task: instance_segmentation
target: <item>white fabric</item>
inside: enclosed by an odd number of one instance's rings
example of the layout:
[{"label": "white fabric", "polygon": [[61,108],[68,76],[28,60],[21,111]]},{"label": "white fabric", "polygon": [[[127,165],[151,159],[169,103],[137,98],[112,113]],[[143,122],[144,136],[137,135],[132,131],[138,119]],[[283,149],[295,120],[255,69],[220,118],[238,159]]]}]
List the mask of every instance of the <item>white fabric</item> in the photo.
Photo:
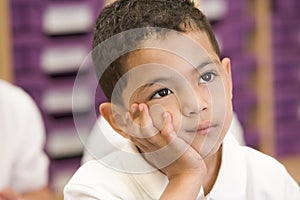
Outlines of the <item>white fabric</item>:
[{"label": "white fabric", "polygon": [[45,138],[44,126],[39,112],[33,100],[21,89],[6,82],[0,80],[0,161],[0,191],[5,188],[12,188],[17,192],[22,193],[31,191],[45,187],[48,181],[48,159],[42,150],[43,148]]},{"label": "white fabric", "polygon": [[230,126],[229,131],[234,137],[240,145],[245,145],[246,142],[245,141],[243,128],[239,121],[237,116],[236,113],[233,113],[233,116],[232,121]]},{"label": "white fabric", "polygon": [[[233,137],[231,133],[228,133],[223,142],[222,159],[221,167],[216,181],[212,189],[205,199],[224,200],[281,200],[285,199],[292,200],[300,200],[300,191],[299,187],[293,179],[289,175],[284,167],[274,159],[255,150],[244,146],[240,146]],[[93,199],[108,199],[112,200],[123,199],[129,200],[134,199],[159,199],[159,198],[168,182],[167,177],[158,171],[154,171],[147,173],[127,173],[121,171],[141,164],[142,159],[134,145],[127,143],[126,150],[112,153],[100,161],[93,160],[86,163],[76,172],[64,189],[64,196],[65,200],[82,199],[86,200]],[[131,149],[132,153],[140,157],[132,162],[132,157],[126,157],[128,149]],[[198,199],[204,199],[202,189],[199,194]],[[121,170],[113,170],[110,166],[121,168]],[[146,161],[143,161],[144,168],[148,165]]]},{"label": "white fabric", "polygon": [[[85,144],[85,148],[81,162],[82,162],[82,164],[90,160],[99,159],[110,153],[121,149],[127,141],[127,140],[116,132],[114,130],[105,119],[101,116],[100,116],[96,122]],[[101,145],[99,145],[99,141],[101,141]]]}]

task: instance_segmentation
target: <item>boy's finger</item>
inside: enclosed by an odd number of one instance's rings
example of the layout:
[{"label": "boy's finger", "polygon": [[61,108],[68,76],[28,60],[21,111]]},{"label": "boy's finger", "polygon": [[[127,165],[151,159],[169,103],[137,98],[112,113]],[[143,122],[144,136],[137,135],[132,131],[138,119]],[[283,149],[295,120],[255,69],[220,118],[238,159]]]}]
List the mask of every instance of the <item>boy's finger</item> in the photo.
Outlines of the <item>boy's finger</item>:
[{"label": "boy's finger", "polygon": [[131,113],[130,112],[126,112],[125,116],[125,120],[127,125],[127,130],[126,130],[128,135],[130,135],[134,137],[140,137],[141,134],[140,125],[139,119],[134,119]]},{"label": "boy's finger", "polygon": [[[133,104],[130,109],[130,113],[126,113],[126,121],[128,125],[129,127],[130,125],[130,131],[132,136],[131,140],[138,145],[139,144],[144,146],[143,148],[147,151],[154,151],[160,148],[161,148],[167,144],[164,138],[161,137],[157,128],[153,126],[153,122],[146,104],[142,104],[138,105],[137,104]],[[130,114],[133,113],[135,112],[135,115],[139,115],[139,117],[135,118]]]},{"label": "boy's finger", "polygon": [[133,103],[130,107],[130,109],[129,110],[133,117],[134,118],[138,117],[139,115],[139,105],[135,103]]},{"label": "boy's finger", "polygon": [[150,138],[156,135],[159,131],[154,127],[151,116],[150,115],[148,108],[146,104],[139,104],[140,118],[140,122],[142,134],[143,138]]},{"label": "boy's finger", "polygon": [[[132,136],[131,141],[138,145],[140,145],[146,150],[142,152],[144,153],[147,153],[156,151],[162,148],[166,145],[166,143],[162,137],[157,135],[154,136],[149,138],[143,139],[145,138],[139,138],[133,137]],[[157,138],[154,138],[155,137]]]},{"label": "boy's finger", "polygon": [[167,112],[166,111],[163,115],[164,120],[164,124],[162,129],[161,132],[162,136],[166,138],[167,143],[170,143],[174,138],[175,136],[176,138],[176,134],[174,130],[171,117],[169,113]]},{"label": "boy's finger", "polygon": [[[152,121],[151,119],[145,119],[149,121],[147,122],[141,122],[142,120],[142,115],[138,105],[137,104],[135,105],[131,106],[134,107],[137,105],[137,108],[131,108],[130,112],[126,112],[125,117],[125,121],[127,125],[127,134],[132,136],[132,137],[144,139],[145,138],[147,138],[151,136],[149,127],[151,127]],[[133,114],[130,113],[134,111],[135,113],[135,115],[139,115],[141,117],[138,117],[134,118]],[[146,125],[146,123],[148,124],[150,125]],[[156,130],[153,131],[157,132]],[[140,109],[143,110],[143,108]],[[136,110],[137,109],[139,110]],[[137,113],[139,114],[136,114]]]}]

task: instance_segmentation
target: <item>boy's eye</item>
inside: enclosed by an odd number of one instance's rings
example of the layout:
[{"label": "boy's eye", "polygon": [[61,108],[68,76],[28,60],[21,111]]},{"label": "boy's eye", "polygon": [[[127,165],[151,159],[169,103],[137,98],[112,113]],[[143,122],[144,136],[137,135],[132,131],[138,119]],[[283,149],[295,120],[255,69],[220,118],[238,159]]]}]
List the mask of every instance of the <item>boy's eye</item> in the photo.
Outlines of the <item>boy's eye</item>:
[{"label": "boy's eye", "polygon": [[163,89],[162,89],[156,92],[152,95],[151,99],[156,99],[161,98],[170,94],[173,93],[172,91],[166,88],[165,88]]},{"label": "boy's eye", "polygon": [[208,72],[206,73],[200,77],[200,78],[199,82],[202,83],[210,82],[211,81],[215,78],[216,74],[212,72]]}]

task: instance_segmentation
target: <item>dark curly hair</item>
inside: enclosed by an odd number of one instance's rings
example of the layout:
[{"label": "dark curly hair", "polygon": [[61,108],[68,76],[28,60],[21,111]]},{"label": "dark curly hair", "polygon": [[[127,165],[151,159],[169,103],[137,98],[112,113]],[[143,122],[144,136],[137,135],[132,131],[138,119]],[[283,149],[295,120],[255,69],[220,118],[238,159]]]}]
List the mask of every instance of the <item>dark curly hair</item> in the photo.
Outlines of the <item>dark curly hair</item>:
[{"label": "dark curly hair", "polygon": [[[126,71],[125,62],[129,55],[125,50],[137,48],[141,43],[145,39],[151,35],[166,35],[166,32],[151,27],[156,27],[180,32],[197,31],[202,31],[206,33],[216,53],[220,59],[220,50],[208,20],[205,16],[194,4],[193,0],[117,0],[103,9],[98,16],[94,32],[93,41],[92,45],[93,49],[92,56],[101,88],[110,102],[115,85]],[[133,35],[120,34],[133,29],[142,29],[139,34]],[[114,37],[113,42],[104,44],[110,37]],[[124,52],[124,54],[120,56],[120,52]]]}]

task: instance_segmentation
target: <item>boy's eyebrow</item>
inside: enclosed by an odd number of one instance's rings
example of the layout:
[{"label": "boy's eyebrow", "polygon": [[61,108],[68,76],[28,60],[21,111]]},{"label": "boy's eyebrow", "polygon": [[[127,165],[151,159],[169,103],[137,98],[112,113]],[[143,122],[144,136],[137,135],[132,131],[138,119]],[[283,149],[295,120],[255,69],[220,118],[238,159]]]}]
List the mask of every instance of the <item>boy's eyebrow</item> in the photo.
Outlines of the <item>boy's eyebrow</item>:
[{"label": "boy's eyebrow", "polygon": [[195,67],[196,72],[197,71],[200,70],[207,65],[211,64],[215,64],[219,62],[218,61],[216,58],[207,58],[207,59],[203,61],[198,65]]},{"label": "boy's eyebrow", "polygon": [[207,65],[213,63],[210,61],[206,61],[201,63],[193,69],[195,70],[193,71],[197,71],[197,72],[203,68]]},{"label": "boy's eyebrow", "polygon": [[158,78],[153,80],[152,79],[150,83],[146,83],[146,84],[140,87],[140,92],[142,93],[147,89],[157,83],[161,83],[161,85],[164,81],[165,82],[172,80],[169,78],[163,77],[165,78]]}]

